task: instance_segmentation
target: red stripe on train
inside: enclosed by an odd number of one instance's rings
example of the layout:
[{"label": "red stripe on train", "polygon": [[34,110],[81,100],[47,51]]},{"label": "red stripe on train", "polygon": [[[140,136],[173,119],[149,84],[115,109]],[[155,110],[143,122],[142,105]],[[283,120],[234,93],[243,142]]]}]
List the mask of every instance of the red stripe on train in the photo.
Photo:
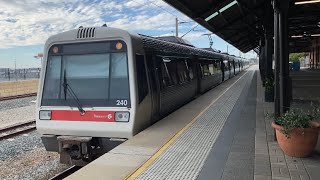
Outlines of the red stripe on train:
[{"label": "red stripe on train", "polygon": [[54,110],[50,113],[52,113],[51,120],[64,121],[84,121],[103,122],[114,122],[114,120],[115,112],[109,111],[86,111],[84,115],[81,115],[79,111],[67,110]]}]

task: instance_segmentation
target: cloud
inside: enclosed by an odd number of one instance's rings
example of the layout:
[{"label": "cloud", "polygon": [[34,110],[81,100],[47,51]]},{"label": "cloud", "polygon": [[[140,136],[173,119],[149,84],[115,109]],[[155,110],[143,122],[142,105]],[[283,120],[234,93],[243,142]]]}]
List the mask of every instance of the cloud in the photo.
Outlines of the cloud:
[{"label": "cloud", "polygon": [[[100,26],[106,22],[109,26],[116,27],[138,32],[140,31],[149,32],[155,35],[169,33],[175,29],[175,15],[184,21],[190,19],[160,0],[133,0],[129,1],[125,0],[22,0],[16,1],[6,0],[2,0],[0,8],[0,28],[1,26],[0,37],[1,41],[0,48],[5,48],[30,45],[43,44],[49,36],[81,26]],[[186,29],[185,25],[181,26],[182,31]]]}]

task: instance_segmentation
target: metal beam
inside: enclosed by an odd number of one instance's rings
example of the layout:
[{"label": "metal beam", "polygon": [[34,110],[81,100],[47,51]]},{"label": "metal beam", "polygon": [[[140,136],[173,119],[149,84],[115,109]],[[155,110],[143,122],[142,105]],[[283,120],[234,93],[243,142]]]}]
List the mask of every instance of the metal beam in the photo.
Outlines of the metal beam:
[{"label": "metal beam", "polygon": [[278,19],[279,21],[279,15],[278,2],[275,0],[273,0],[274,16],[274,50],[275,68],[274,81],[275,87],[274,85],[275,91],[274,112],[274,114],[276,118],[280,116],[280,90],[279,75],[280,67],[280,63],[279,40],[279,24]]},{"label": "metal beam", "polygon": [[200,17],[204,19],[211,15],[212,14],[216,12],[220,13],[218,11],[218,10],[226,5],[231,2],[233,1],[231,0],[227,1],[222,1],[222,3],[218,4],[213,8],[212,8],[207,11],[203,13],[198,17]]},{"label": "metal beam", "polygon": [[227,24],[223,25],[222,27],[218,27],[213,33],[215,33],[220,32],[220,31],[225,29],[226,28],[231,26],[238,22],[244,18],[245,18],[250,15],[248,13],[245,17],[241,17],[241,16],[232,20]]},{"label": "metal beam", "polygon": [[289,86],[289,69],[288,42],[288,16],[289,0],[280,0],[279,3],[279,31],[280,59],[280,90],[280,113],[283,114],[290,108],[289,95],[292,90]]}]

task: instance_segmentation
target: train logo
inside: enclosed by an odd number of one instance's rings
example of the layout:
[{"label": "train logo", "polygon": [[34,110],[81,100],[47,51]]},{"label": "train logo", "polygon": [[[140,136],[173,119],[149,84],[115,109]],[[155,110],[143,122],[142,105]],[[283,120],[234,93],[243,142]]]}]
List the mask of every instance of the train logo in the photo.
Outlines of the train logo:
[{"label": "train logo", "polygon": [[104,115],[100,115],[94,114],[94,118],[101,119],[106,118],[110,120],[113,118],[112,114]]}]

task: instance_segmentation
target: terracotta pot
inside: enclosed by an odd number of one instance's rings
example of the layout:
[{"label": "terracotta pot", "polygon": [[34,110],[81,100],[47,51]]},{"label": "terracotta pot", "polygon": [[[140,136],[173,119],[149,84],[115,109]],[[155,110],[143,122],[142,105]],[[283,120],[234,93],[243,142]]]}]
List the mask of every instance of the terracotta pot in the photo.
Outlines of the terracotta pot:
[{"label": "terracotta pot", "polygon": [[272,126],[276,131],[276,135],[278,143],[280,147],[286,155],[294,157],[306,157],[311,154],[314,150],[317,143],[318,138],[318,134],[320,126],[319,122],[312,121],[311,123],[310,121],[310,128],[296,128],[292,130],[289,134],[290,138],[287,138],[282,132],[283,128],[273,122],[272,121]]}]

